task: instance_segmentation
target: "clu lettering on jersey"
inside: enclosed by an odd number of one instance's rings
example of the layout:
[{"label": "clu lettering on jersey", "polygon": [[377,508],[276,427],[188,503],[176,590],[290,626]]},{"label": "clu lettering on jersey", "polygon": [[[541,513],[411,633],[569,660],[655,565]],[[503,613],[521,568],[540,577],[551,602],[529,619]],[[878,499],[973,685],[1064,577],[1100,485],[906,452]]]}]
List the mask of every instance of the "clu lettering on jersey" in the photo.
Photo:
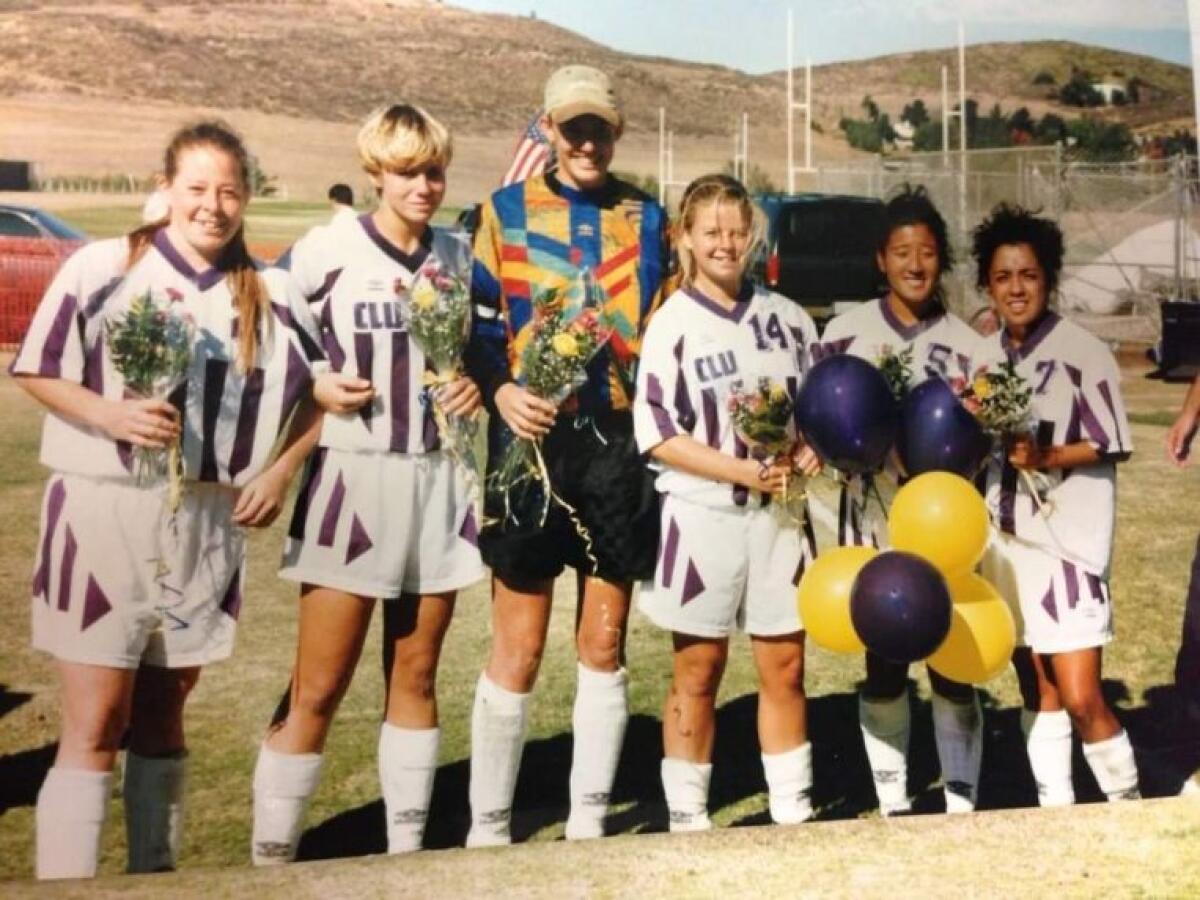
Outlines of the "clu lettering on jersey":
[{"label": "clu lettering on jersey", "polygon": [[738,369],[736,357],[733,351],[725,351],[720,353],[707,356],[698,357],[695,361],[695,371],[700,382],[705,383],[724,377],[732,376],[738,374]]},{"label": "clu lettering on jersey", "polygon": [[405,330],[400,303],[393,301],[363,301],[355,304],[353,308],[354,323],[356,330],[363,331],[385,330],[394,331]]}]

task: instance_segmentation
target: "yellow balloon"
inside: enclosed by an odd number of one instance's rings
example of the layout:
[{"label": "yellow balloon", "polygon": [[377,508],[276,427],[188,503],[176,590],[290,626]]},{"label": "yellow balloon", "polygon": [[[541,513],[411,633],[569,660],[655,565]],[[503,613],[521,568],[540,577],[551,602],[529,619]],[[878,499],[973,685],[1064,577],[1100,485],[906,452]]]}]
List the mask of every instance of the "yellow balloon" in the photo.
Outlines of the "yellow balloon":
[{"label": "yellow balloon", "polygon": [[896,494],[888,518],[889,539],[893,549],[911,552],[924,558],[936,567],[948,581],[953,581],[970,572],[982,556],[988,540],[989,520],[985,503],[973,485],[961,476],[946,472],[929,472],[915,478],[903,486]]},{"label": "yellow balloon", "polygon": [[990,583],[977,574],[968,574],[951,585],[952,615],[950,630],[944,642],[927,660],[929,666],[945,677],[962,683],[981,684],[1001,674],[1008,665],[1016,642],[1015,622],[1009,606]]},{"label": "yellow balloon", "polygon": [[850,596],[854,582],[863,566],[879,552],[873,547],[838,547],[822,552],[802,577],[798,590],[798,602],[801,619],[809,637],[819,645],[835,652],[850,653],[863,653],[865,647],[854,628],[850,616]]}]

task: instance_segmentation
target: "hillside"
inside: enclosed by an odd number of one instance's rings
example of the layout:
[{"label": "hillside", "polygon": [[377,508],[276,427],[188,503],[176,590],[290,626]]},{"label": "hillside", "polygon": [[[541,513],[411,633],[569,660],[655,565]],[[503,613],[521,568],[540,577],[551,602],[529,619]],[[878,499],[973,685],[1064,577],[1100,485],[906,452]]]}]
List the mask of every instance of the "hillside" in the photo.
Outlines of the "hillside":
[{"label": "hillside", "polygon": [[[100,135],[72,130],[72,118],[101,119],[102,131],[129,143],[130,150],[106,144],[107,154],[139,168],[173,123],[202,111],[218,111],[254,134],[255,150],[302,194],[312,194],[310,177],[280,158],[303,154],[299,131],[319,132],[321,145],[352,139],[352,124],[379,103],[404,98],[428,106],[453,129],[464,147],[477,138],[485,157],[472,159],[491,180],[502,169],[516,134],[537,106],[545,75],[566,61],[590,62],[611,72],[628,112],[629,131],[617,166],[655,172],[658,108],[663,105],[676,136],[677,178],[730,158],[735,124],[744,111],[751,117],[751,156],[781,182],[784,150],[784,73],[752,76],[728,68],[620,53],[536,18],[473,13],[431,0],[327,0],[82,2],[69,0],[0,0],[0,151],[0,155],[35,159],[47,173],[112,172],[92,162]],[[1154,102],[1105,113],[1144,126],[1173,121],[1191,110],[1190,70],[1142,56],[1060,42],[985,44],[968,48],[968,90],[984,110],[999,101],[1008,110],[1024,103],[1036,114],[1058,108],[1032,80],[1043,69],[1064,81],[1073,63],[1100,77],[1137,77],[1154,88]],[[904,54],[821,66],[814,69],[815,157],[823,162],[853,156],[835,125],[843,114],[855,115],[865,93],[892,115],[917,95],[935,112],[939,106],[940,66],[955,62],[952,50]],[[161,121],[144,132],[111,117]],[[779,30],[764,20],[764,36]]]}]

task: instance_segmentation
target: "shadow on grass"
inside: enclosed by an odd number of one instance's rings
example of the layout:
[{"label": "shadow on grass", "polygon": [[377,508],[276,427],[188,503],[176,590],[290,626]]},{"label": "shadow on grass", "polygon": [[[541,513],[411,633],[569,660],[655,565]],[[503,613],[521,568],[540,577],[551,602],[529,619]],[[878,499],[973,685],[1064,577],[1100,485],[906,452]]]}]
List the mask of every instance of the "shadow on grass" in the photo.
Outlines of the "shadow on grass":
[{"label": "shadow on grass", "polygon": [[47,772],[50,768],[57,752],[57,741],[40,747],[6,755],[0,757],[0,817],[10,808],[35,805],[38,792]]},{"label": "shadow on grass", "polygon": [[[818,820],[852,819],[874,811],[877,806],[858,723],[857,694],[842,692],[809,699],[809,731],[814,737],[814,802]],[[1149,689],[1144,705],[1118,712],[1135,745],[1144,796],[1163,796],[1176,794],[1183,779],[1200,765],[1200,729],[1182,730],[1171,686]],[[666,814],[659,774],[662,745],[659,719],[638,714],[630,720],[613,790],[609,834],[666,831]],[[709,807],[712,814],[765,792],[756,725],[757,695],[747,694],[728,701],[718,709]],[[978,801],[980,810],[1036,806],[1037,799],[1016,707],[1001,707],[986,690],[980,692],[984,715],[984,753]],[[572,735],[564,733],[526,744],[517,785],[512,829],[515,842],[523,841],[547,827],[566,822]],[[380,853],[385,850],[384,815],[381,800],[333,816],[305,832],[300,847],[300,859],[319,859]],[[944,805],[929,704],[910,689],[911,725],[908,784],[915,813],[941,813]],[[430,849],[463,846],[469,825],[467,759],[442,766],[436,775],[425,845]],[[1074,775],[1077,803],[1104,801],[1076,740],[1074,754]],[[1102,687],[1111,706],[1124,708],[1129,696],[1123,681],[1105,680]],[[766,810],[747,814],[732,822],[736,826],[769,824]]]}]

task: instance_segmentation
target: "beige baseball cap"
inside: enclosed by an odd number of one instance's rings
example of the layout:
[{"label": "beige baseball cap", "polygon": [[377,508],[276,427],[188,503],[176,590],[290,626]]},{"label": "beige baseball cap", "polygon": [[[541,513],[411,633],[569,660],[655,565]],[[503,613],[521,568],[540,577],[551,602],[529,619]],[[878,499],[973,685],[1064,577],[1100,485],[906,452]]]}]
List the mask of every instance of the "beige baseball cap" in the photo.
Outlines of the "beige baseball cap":
[{"label": "beige baseball cap", "polygon": [[585,65],[569,65],[557,69],[547,80],[544,93],[544,107],[548,116],[557,124],[585,114],[594,114],[618,128],[621,124],[621,116],[610,80],[601,70]]}]

